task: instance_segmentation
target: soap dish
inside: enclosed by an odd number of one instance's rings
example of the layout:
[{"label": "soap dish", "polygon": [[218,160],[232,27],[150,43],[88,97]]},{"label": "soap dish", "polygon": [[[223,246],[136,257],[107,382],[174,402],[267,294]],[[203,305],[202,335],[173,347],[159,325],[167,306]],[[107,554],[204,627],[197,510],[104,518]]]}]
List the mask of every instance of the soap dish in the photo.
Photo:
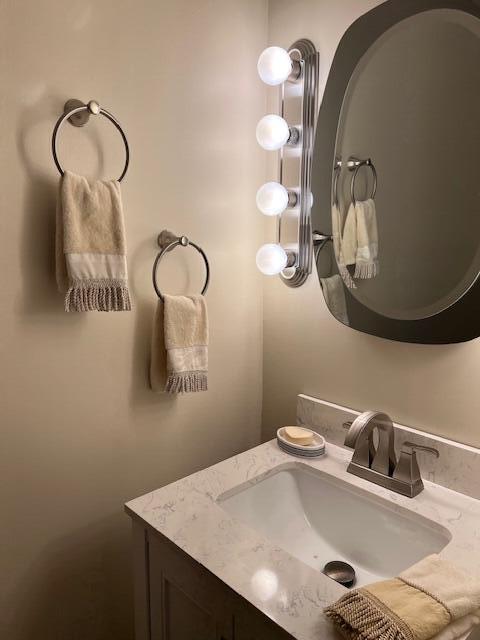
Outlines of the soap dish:
[{"label": "soap dish", "polygon": [[284,427],[277,430],[277,443],[280,448],[287,453],[298,456],[312,458],[324,455],[325,451],[325,439],[316,432],[309,430],[313,438],[313,443],[308,445],[295,444],[289,441],[285,436]]}]

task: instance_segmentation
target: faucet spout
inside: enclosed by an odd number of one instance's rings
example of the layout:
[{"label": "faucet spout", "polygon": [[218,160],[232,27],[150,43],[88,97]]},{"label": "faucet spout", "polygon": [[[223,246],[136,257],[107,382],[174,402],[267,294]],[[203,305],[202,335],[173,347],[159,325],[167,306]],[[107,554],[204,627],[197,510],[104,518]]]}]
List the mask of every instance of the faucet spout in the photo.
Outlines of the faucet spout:
[{"label": "faucet spout", "polygon": [[[345,439],[345,445],[355,450],[352,459],[352,463],[370,469],[387,476],[392,476],[396,466],[395,446],[395,437],[393,423],[387,414],[380,412],[368,411],[358,416],[352,424]],[[374,430],[378,430],[379,441],[376,450],[373,440]]]},{"label": "faucet spout", "polygon": [[[424,489],[416,457],[417,450],[429,453],[438,457],[440,453],[435,449],[410,442],[403,443],[398,465],[395,454],[395,432],[392,420],[386,413],[369,411],[359,415],[353,422],[344,423],[344,427],[349,429],[345,439],[345,445],[355,450],[347,471],[352,474],[405,496],[413,498]],[[378,431],[378,447],[374,445],[373,434]]]}]

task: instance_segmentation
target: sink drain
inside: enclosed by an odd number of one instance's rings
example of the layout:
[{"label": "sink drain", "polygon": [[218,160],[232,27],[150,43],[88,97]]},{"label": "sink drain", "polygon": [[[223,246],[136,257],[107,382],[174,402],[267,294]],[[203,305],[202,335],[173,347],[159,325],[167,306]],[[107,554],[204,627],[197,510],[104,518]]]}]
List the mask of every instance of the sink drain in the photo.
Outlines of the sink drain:
[{"label": "sink drain", "polygon": [[346,587],[352,587],[355,581],[355,571],[352,566],[345,562],[341,561],[331,561],[326,564],[322,572],[327,576]]}]

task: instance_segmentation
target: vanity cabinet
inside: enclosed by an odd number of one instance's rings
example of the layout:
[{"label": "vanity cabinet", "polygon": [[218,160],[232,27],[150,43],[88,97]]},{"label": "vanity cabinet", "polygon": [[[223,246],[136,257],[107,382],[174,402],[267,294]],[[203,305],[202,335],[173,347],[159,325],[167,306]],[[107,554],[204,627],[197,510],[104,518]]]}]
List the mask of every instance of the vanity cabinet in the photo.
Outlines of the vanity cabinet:
[{"label": "vanity cabinet", "polygon": [[135,519],[133,525],[134,552],[135,640],[292,640],[292,636],[279,627],[215,576],[160,534]]}]

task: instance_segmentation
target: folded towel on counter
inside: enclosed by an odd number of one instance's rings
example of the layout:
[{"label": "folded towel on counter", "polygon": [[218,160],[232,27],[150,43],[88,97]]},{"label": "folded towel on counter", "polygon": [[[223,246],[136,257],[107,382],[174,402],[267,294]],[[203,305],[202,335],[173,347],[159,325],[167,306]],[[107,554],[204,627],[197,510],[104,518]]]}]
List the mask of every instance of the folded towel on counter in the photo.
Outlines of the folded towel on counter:
[{"label": "folded towel on counter", "polygon": [[379,273],[378,252],[378,234],[376,210],[374,199],[363,200],[350,205],[345,222],[342,239],[342,254],[345,265],[355,265],[354,278],[367,279],[375,277]]},{"label": "folded towel on counter", "polygon": [[396,578],[372,584],[349,592],[325,610],[327,616],[331,618],[345,637],[351,640],[438,640],[457,640],[469,634],[473,627],[480,623],[480,580],[469,576],[441,558],[432,554],[402,573]]},{"label": "folded towel on counter", "polygon": [[131,305],[127,281],[126,248],[120,185],[118,181],[90,181],[85,178],[66,171],[60,180],[60,184],[56,217],[56,274],[58,287],[65,295],[65,311],[122,311],[131,309]]},{"label": "folded towel on counter", "polygon": [[357,288],[350,273],[347,268],[345,261],[342,245],[343,245],[342,236],[342,216],[338,205],[335,202],[332,206],[332,231],[334,252],[339,272],[343,281],[348,288]]},{"label": "folded towel on counter", "polygon": [[345,325],[349,325],[344,288],[342,284],[342,278],[338,273],[330,277],[320,279],[325,301],[332,315]]},{"label": "folded towel on counter", "polygon": [[208,387],[207,381],[208,365],[208,318],[205,298],[201,296],[172,296],[164,294],[164,303],[159,299],[154,319],[150,373],[151,388],[155,391],[165,391],[169,393],[180,393],[206,391]]}]

